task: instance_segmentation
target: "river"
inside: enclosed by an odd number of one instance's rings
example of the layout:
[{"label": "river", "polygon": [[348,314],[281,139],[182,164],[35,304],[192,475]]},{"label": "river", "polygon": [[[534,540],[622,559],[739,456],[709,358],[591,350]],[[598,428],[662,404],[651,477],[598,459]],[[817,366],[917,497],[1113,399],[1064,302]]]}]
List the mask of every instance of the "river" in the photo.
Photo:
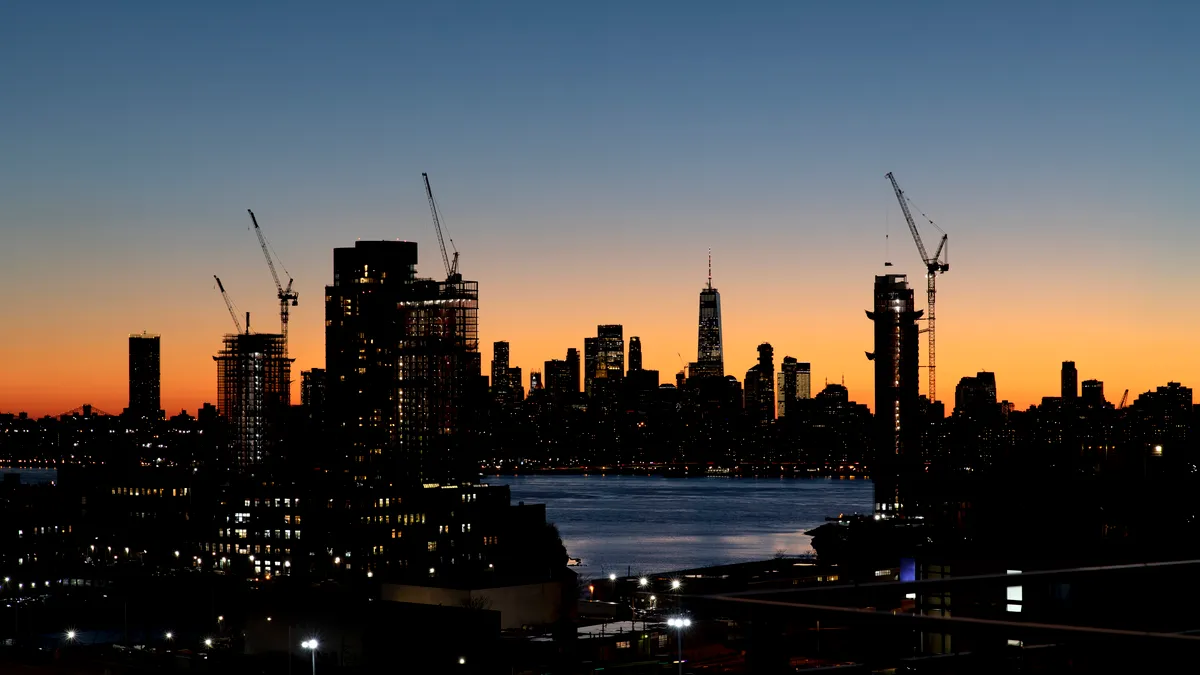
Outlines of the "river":
[{"label": "river", "polygon": [[656,573],[710,565],[769,558],[781,550],[791,555],[811,552],[810,538],[804,532],[821,525],[826,517],[845,513],[871,513],[873,506],[873,486],[870,481],[845,479],[699,478],[668,478],[644,476],[594,475],[487,476],[484,482],[509,485],[513,502],[546,503],[548,520],[556,524],[571,557],[580,558],[584,566],[577,570],[585,577],[598,577],[613,573]]}]

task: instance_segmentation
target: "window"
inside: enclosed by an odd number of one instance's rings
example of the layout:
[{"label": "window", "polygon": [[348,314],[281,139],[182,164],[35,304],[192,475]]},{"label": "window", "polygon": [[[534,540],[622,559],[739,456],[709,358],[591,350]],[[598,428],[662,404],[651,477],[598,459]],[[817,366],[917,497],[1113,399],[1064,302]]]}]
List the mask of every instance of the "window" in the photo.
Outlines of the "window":
[{"label": "window", "polygon": [[1023,586],[1009,586],[1006,590],[1006,600],[1010,602],[1022,602],[1023,598]]},{"label": "window", "polygon": [[428,541],[427,544],[427,549],[429,552],[433,552],[437,551],[437,541]]},{"label": "window", "polygon": [[619,641],[615,644],[617,649],[629,649],[631,645],[631,641]]}]

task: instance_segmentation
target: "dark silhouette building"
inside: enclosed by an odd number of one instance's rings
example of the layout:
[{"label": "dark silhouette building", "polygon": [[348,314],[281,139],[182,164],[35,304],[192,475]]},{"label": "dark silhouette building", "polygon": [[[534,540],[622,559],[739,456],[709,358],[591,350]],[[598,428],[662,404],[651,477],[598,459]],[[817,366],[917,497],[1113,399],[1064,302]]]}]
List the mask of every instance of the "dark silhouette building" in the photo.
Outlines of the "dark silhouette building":
[{"label": "dark silhouette building", "polygon": [[1078,373],[1074,361],[1063,361],[1061,371],[1061,397],[1065,403],[1067,401],[1072,401],[1078,397]]},{"label": "dark silhouette building", "polygon": [[581,363],[579,351],[575,348],[568,348],[566,357],[566,361],[568,372],[570,392],[577,395],[581,390]]},{"label": "dark silhouette building", "polygon": [[160,397],[160,335],[144,333],[129,335],[129,383],[128,412],[136,418],[147,419],[161,419],[163,415]]},{"label": "dark silhouette building", "polygon": [[917,321],[924,312],[915,309],[913,290],[908,286],[905,274],[875,276],[874,291],[874,309],[867,312],[867,317],[874,322],[874,351],[866,354],[875,364],[876,462],[876,508],[884,517],[903,512],[903,500],[900,493],[900,477],[913,471],[921,455],[919,446],[918,339]]},{"label": "dark silhouette building", "polygon": [[511,394],[511,389],[509,377],[509,356],[510,346],[507,341],[495,341],[493,345],[493,358],[491,362],[491,380],[490,384],[492,396],[495,400],[503,402],[509,399]]},{"label": "dark silhouette building", "polygon": [[1104,382],[1097,380],[1091,379],[1082,381],[1082,390],[1081,401],[1084,406],[1095,408],[1104,407],[1107,403],[1104,394]]},{"label": "dark silhouette building", "polygon": [[768,343],[763,343],[758,346],[758,362],[748,370],[744,383],[744,405],[747,416],[752,424],[765,425],[775,418],[775,379],[773,355],[773,347]]},{"label": "dark silhouette building", "polygon": [[700,291],[699,306],[697,360],[688,368],[688,376],[692,378],[717,377],[724,377],[722,325],[720,295],[718,290],[712,286],[711,253],[709,259],[709,272],[706,286]]},{"label": "dark silhouette building", "polygon": [[629,343],[629,361],[628,368],[629,372],[640,371],[643,369],[641,338],[637,336],[631,336]]}]

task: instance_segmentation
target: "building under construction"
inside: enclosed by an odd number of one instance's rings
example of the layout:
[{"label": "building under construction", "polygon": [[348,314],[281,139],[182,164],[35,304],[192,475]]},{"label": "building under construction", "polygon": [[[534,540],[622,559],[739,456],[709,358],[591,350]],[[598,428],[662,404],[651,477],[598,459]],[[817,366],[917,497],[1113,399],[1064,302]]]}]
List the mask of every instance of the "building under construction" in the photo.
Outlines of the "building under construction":
[{"label": "building under construction", "polygon": [[221,352],[213,357],[217,365],[217,394],[218,414],[229,423],[233,466],[240,472],[246,472],[270,459],[282,435],[282,425],[290,404],[290,360],[286,355],[285,338],[279,334],[246,333],[224,335]]}]

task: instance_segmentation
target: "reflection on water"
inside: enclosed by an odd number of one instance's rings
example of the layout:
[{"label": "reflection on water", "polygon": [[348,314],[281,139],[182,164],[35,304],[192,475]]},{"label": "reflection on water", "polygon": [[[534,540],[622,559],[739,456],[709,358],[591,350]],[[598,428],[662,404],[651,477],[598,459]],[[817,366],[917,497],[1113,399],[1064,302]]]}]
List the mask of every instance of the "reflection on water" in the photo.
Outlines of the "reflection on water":
[{"label": "reflection on water", "polygon": [[781,549],[793,555],[811,551],[810,538],[804,532],[823,523],[826,516],[855,512],[870,513],[874,501],[871,481],[838,479],[668,478],[636,476],[592,476],[535,475],[488,477],[485,482],[510,485],[513,500],[547,504],[547,518],[558,526],[571,556],[581,558],[586,567],[579,570],[586,577],[615,573],[653,573],[724,563],[769,558]]}]

